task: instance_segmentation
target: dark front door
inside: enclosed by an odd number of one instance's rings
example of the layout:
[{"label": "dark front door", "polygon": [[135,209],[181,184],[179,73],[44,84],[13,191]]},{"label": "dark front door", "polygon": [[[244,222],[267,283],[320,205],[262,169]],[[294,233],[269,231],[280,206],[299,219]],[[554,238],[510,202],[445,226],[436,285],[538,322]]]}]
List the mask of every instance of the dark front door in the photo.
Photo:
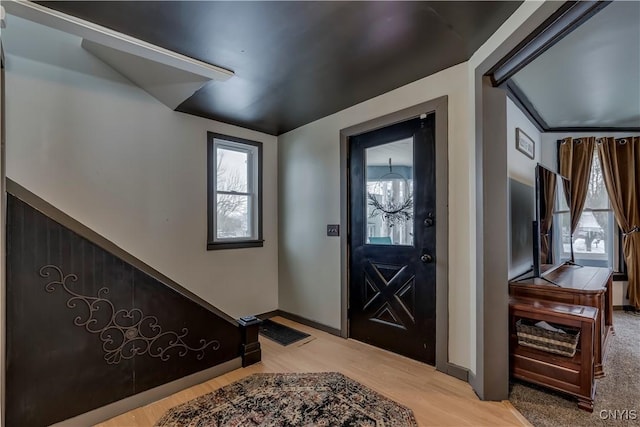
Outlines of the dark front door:
[{"label": "dark front door", "polygon": [[349,328],[350,337],[430,364],[435,364],[435,309],[436,305],[435,266],[436,249],[435,244],[435,153],[434,113],[422,118],[418,118],[359,135],[350,138],[349,180],[350,210]]}]

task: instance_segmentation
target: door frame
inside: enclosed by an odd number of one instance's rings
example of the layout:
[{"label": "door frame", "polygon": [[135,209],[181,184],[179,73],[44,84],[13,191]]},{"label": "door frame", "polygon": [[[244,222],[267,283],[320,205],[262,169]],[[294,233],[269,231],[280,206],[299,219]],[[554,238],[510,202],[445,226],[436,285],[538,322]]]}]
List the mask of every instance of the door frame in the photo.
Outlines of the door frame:
[{"label": "door frame", "polygon": [[[574,23],[583,19],[582,12],[590,13],[592,7],[601,7],[593,2],[582,2],[572,3],[547,1],[532,11],[516,29],[484,58],[476,62],[470,61],[471,81],[473,92],[469,101],[474,105],[474,125],[471,130],[475,145],[475,172],[476,246],[475,345],[476,363],[475,372],[469,373],[469,383],[481,400],[501,401],[508,398],[509,390],[508,277],[508,233],[505,220],[508,211],[506,186],[508,175],[506,124],[506,107],[507,89],[494,87],[490,74],[506,63],[505,75],[517,71],[562,38],[568,28],[575,28]],[[491,256],[484,256],[490,250]]]},{"label": "door frame", "polygon": [[[6,391],[5,387],[6,379],[6,274],[5,270],[6,256],[6,185],[5,181],[6,175],[6,119],[5,96],[5,58],[2,40],[0,37],[0,426],[5,426],[5,399]],[[2,19],[0,26],[4,27],[6,22]],[[2,8],[2,16],[5,16],[3,6]]]},{"label": "door frame", "polygon": [[467,380],[467,371],[463,368],[448,363],[448,334],[449,330],[448,319],[448,235],[448,99],[446,95],[438,98],[346,128],[340,130],[340,222],[344,226],[340,237],[341,279],[341,337],[349,338],[348,310],[349,296],[348,274],[350,253],[349,240],[349,214],[349,137],[378,129],[418,117],[422,114],[435,112],[436,192],[436,319],[436,369],[462,379]]}]

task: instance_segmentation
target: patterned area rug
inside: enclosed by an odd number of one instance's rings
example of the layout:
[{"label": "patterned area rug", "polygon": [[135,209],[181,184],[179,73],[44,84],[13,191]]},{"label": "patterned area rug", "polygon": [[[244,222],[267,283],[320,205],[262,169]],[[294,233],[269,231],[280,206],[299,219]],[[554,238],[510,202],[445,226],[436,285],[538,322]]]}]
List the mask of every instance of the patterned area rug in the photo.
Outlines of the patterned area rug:
[{"label": "patterned area rug", "polygon": [[307,374],[255,374],[171,409],[157,422],[156,427],[235,426],[239,427],[258,426],[276,426],[280,427],[299,426],[360,426],[411,427],[418,426],[411,410],[394,402],[339,373],[309,373]]}]

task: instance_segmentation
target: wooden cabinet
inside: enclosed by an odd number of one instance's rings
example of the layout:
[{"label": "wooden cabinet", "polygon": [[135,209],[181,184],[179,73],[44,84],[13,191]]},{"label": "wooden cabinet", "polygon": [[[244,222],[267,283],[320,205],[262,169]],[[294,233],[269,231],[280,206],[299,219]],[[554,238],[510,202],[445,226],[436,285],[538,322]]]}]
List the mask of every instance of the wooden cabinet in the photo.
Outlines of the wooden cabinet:
[{"label": "wooden cabinet", "polygon": [[586,267],[571,265],[562,265],[544,276],[553,283],[540,278],[535,278],[509,283],[509,294],[513,297],[594,307],[597,312],[594,348],[595,366],[595,374],[596,378],[604,376],[603,362],[608,346],[608,338],[614,333],[612,315],[612,272],[608,268]]},{"label": "wooden cabinet", "polygon": [[[582,409],[592,412],[595,393],[594,360],[594,349],[596,324],[599,311],[593,307],[517,298],[511,297],[509,306],[510,320],[510,372],[513,377],[549,387],[572,395],[578,398],[578,406]],[[566,357],[518,344],[516,332],[516,322],[520,319],[539,320],[580,330],[578,348],[574,357]]]}]

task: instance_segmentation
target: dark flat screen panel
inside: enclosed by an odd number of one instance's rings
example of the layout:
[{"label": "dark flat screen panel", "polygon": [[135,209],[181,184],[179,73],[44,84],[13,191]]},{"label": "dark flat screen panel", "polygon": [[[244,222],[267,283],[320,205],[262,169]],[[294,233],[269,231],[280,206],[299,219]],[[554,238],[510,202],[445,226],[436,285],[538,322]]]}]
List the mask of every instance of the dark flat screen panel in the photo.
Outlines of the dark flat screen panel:
[{"label": "dark flat screen panel", "polygon": [[533,230],[532,225],[534,220],[535,210],[534,206],[535,196],[533,187],[522,183],[514,179],[509,179],[510,203],[510,244],[511,248],[510,255],[510,260],[509,277],[513,278],[526,272],[532,268],[533,264]]}]

